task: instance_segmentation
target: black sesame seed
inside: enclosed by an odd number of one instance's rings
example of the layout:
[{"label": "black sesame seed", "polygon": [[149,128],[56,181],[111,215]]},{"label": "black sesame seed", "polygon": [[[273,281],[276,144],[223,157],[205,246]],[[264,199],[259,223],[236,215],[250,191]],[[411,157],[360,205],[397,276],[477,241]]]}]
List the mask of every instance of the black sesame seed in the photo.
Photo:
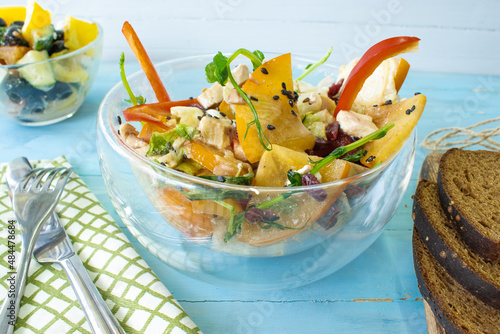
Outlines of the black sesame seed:
[{"label": "black sesame seed", "polygon": [[411,111],[414,111],[416,107],[414,104],[411,109]]},{"label": "black sesame seed", "polygon": [[279,96],[278,95],[274,95],[273,98],[274,100],[278,100],[279,98]]},{"label": "black sesame seed", "polygon": [[118,115],[117,118],[118,124],[121,125],[122,123],[121,117]]},{"label": "black sesame seed", "polygon": [[189,99],[193,99],[192,95],[190,98],[189,96]]},{"label": "black sesame seed", "polygon": [[266,68],[262,67],[261,70],[262,73],[266,75],[268,74],[268,72]]},{"label": "black sesame seed", "polygon": [[266,126],[268,127],[267,128],[270,130],[274,130],[275,128],[276,127],[270,124]]},{"label": "black sesame seed", "polygon": [[371,156],[365,161],[369,163],[373,161],[376,157],[375,156]]},{"label": "black sesame seed", "polygon": [[290,106],[293,107],[294,105],[293,101],[291,100],[288,101]]},{"label": "black sesame seed", "polygon": [[222,176],[218,176],[217,179],[219,182],[225,182],[225,178]]},{"label": "black sesame seed", "polygon": [[226,114],[222,112],[220,112],[220,116],[221,115],[224,117],[226,117]]},{"label": "black sesame seed", "polygon": [[119,131],[118,129],[117,134],[120,135],[120,130]]},{"label": "black sesame seed", "polygon": [[373,107],[378,107],[378,104],[374,104]]},{"label": "black sesame seed", "polygon": [[166,116],[166,119],[169,120],[171,119],[171,116]]},{"label": "black sesame seed", "polygon": [[282,84],[281,84],[283,89],[286,90],[286,88],[287,88],[285,83],[283,81]]},{"label": "black sesame seed", "polygon": [[303,102],[306,103],[310,101],[310,98],[308,97],[304,99]]},{"label": "black sesame seed", "polygon": [[405,115],[410,115],[412,111],[411,109],[407,109],[405,113],[407,114]]},{"label": "black sesame seed", "polygon": [[197,117],[199,121],[200,120],[204,117],[202,116],[199,116]]},{"label": "black sesame seed", "polygon": [[214,115],[212,117],[216,119],[218,119],[220,118]]},{"label": "black sesame seed", "polygon": [[258,101],[258,99],[256,97],[252,96],[250,96],[250,99],[254,101]]},{"label": "black sesame seed", "polygon": [[368,152],[366,149],[363,153],[363,157],[364,155],[365,157]]},{"label": "black sesame seed", "polygon": [[386,102],[385,100],[385,105],[391,105],[392,104],[392,100],[387,100]]},{"label": "black sesame seed", "polygon": [[419,92],[415,92],[414,95],[416,96],[422,94]]},{"label": "black sesame seed", "polygon": [[187,159],[187,155],[185,153],[182,155],[183,159]]},{"label": "black sesame seed", "polygon": [[291,111],[292,115],[297,116],[296,112],[292,109]]},{"label": "black sesame seed", "polygon": [[212,117],[214,116],[209,113],[207,113],[206,116],[211,117]]},{"label": "black sesame seed", "polygon": [[281,92],[282,93],[280,94],[287,95],[288,91],[286,89],[282,89]]}]

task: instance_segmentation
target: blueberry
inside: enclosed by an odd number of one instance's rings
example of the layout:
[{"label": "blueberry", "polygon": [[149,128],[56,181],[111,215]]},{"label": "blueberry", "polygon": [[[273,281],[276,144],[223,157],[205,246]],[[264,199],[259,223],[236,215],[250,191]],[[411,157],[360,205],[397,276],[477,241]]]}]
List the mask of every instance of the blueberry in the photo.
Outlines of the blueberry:
[{"label": "blueberry", "polygon": [[24,26],[24,21],[14,21],[10,24],[9,28],[11,26],[18,26],[22,28],[23,24]]},{"label": "blueberry", "polygon": [[4,45],[7,46],[29,46],[28,42],[23,38],[21,30],[22,27],[14,25],[11,25],[6,31],[4,35]]},{"label": "blueberry", "polygon": [[38,113],[42,113],[45,109],[46,103],[43,98],[43,94],[31,94],[25,99],[24,104],[24,106],[20,112],[21,115],[25,115]]},{"label": "blueberry", "polygon": [[7,25],[5,21],[3,20],[5,19],[0,18],[0,27],[7,27]]},{"label": "blueberry", "polygon": [[63,40],[64,38],[64,31],[60,30],[56,30],[55,33],[56,31],[56,36],[55,40]]},{"label": "blueberry", "polygon": [[73,90],[69,84],[63,82],[57,81],[53,88],[46,93],[46,97],[47,101],[60,100],[64,100],[68,98],[73,94]]},{"label": "blueberry", "polygon": [[48,51],[49,55],[51,55],[54,53],[60,52],[66,49],[67,49],[64,44],[64,41],[62,40],[57,40],[53,42],[49,50]]},{"label": "blueberry", "polygon": [[11,101],[15,103],[19,103],[30,94],[34,88],[24,79],[20,77],[16,72],[15,74],[9,75],[6,79],[4,83],[4,88],[7,95]]}]

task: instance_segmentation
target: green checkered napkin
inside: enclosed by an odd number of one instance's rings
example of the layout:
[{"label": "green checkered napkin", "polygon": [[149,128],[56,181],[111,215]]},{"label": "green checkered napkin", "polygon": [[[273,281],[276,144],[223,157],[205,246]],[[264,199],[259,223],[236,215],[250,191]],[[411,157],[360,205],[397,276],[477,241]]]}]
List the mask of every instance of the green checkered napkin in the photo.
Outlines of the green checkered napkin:
[{"label": "green checkered napkin", "polygon": [[[201,332],[132,246],[116,224],[76,173],[74,171],[66,185],[65,190],[56,209],[79,255],[99,291],[122,326],[127,333],[197,333]],[[39,264],[33,259],[30,264],[29,275],[16,327],[16,333],[91,333],[90,328],[64,272],[59,265]],[[7,164],[3,162],[0,166],[0,301],[7,295],[8,250],[7,246],[8,222],[15,219],[5,181],[5,175]],[[52,161],[37,161],[32,163],[34,167],[53,166],[71,167],[63,156]],[[16,251],[20,251],[20,234],[16,234]]]}]

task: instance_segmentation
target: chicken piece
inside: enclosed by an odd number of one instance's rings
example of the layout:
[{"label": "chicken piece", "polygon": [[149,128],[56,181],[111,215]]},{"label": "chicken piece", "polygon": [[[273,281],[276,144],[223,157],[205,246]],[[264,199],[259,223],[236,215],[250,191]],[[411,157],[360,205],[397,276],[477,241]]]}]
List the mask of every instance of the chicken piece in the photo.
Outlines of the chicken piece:
[{"label": "chicken piece", "polygon": [[339,124],[343,131],[352,136],[356,137],[361,138],[379,129],[377,127],[372,121],[372,118],[369,116],[361,114],[351,111],[347,111],[341,110],[337,115],[337,120]]},{"label": "chicken piece", "polygon": [[213,117],[206,116],[201,119],[198,129],[200,132],[201,139],[205,142],[222,150],[230,146],[232,140],[234,129],[231,120],[227,119],[217,119]]},{"label": "chicken piece", "polygon": [[203,90],[202,94],[198,96],[198,100],[201,105],[206,109],[207,109],[221,102],[222,102],[223,96],[223,87],[217,82],[209,88]]},{"label": "chicken piece", "polygon": [[127,146],[128,146],[135,150],[140,154],[144,156],[148,150],[149,146],[147,142],[140,138],[138,138],[139,132],[131,125],[127,123],[123,123],[120,127],[119,132],[121,137]]},{"label": "chicken piece", "polygon": [[236,89],[231,87],[225,86],[223,90],[223,98],[226,103],[230,105],[233,104],[245,104],[246,102]]},{"label": "chicken piece", "polygon": [[[241,64],[231,71],[231,72],[236,82],[240,87],[249,79],[250,73],[250,72],[247,66],[243,64]],[[231,82],[229,80],[225,87],[234,88]]]}]

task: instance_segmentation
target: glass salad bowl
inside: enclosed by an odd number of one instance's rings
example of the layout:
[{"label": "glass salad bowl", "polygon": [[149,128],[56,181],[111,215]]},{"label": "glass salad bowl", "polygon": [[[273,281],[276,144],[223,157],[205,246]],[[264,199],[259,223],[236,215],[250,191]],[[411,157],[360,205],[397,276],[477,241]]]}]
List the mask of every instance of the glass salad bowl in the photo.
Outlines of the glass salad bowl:
[{"label": "glass salad bowl", "polygon": [[[124,144],[119,134],[122,111],[131,105],[124,101],[130,97],[120,82],[108,92],[99,109],[97,124],[97,145],[103,178],[110,197],[119,215],[130,231],[151,253],[176,270],[194,278],[225,287],[247,290],[268,290],[298,287],[320,279],[340,269],[365,251],[379,236],[399,205],[409,182],[413,166],[416,143],[415,130],[387,161],[373,168],[342,180],[310,186],[271,188],[227,184],[193,176],[171,169],[140,155]],[[166,61],[155,66],[173,101],[195,95],[210,84],[206,83],[204,68],[212,60],[213,54]],[[280,213],[280,221],[286,228],[248,223],[238,215],[239,203],[259,204],[280,197],[270,208]],[[129,76],[129,83],[136,95],[142,95],[149,101],[155,101],[154,94],[144,74],[139,72]],[[336,74],[337,67],[325,64],[309,75],[307,82],[317,83],[327,75]],[[301,72],[312,61],[292,56],[293,72]],[[227,230],[239,224],[241,233],[228,238]],[[314,193],[324,195],[322,200],[315,199]],[[231,215],[229,202],[236,208]],[[266,53],[267,58],[274,55]]]},{"label": "glass salad bowl", "polygon": [[[103,33],[102,26],[98,25],[98,36],[90,43],[74,51],[68,52],[63,51],[56,53],[49,57],[46,51],[30,51],[17,63],[9,65],[0,65],[0,113],[8,119],[25,126],[41,126],[55,123],[73,116],[82,104],[94,82],[97,72],[102,53]],[[0,52],[10,52],[9,47],[0,47]]]}]

